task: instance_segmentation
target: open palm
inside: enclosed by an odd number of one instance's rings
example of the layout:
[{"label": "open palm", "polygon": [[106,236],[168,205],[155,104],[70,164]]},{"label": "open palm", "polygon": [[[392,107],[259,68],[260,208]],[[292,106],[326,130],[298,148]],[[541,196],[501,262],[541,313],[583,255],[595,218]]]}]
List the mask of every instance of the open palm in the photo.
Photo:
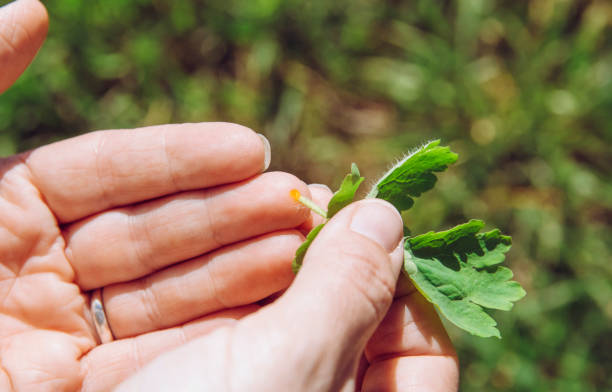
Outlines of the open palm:
[{"label": "open palm", "polygon": [[[280,173],[269,173],[229,185],[222,186],[260,173],[264,163],[264,143],[254,132],[234,125],[216,123],[157,127],[137,130],[98,132],[47,146],[0,162],[0,298],[0,342],[4,385],[20,389],[47,387],[51,390],[73,390],[82,385],[105,389],[127,377],[155,354],[185,342],[186,335],[197,335],[219,324],[253,311],[252,307],[243,307],[287,287],[292,278],[290,259],[303,238],[297,230],[284,230],[299,226],[309,217],[308,211],[295,205],[287,194],[291,188],[309,189],[294,177]],[[127,338],[97,347],[87,292],[102,286],[105,309],[115,338]],[[179,329],[167,329],[194,320]]]}]

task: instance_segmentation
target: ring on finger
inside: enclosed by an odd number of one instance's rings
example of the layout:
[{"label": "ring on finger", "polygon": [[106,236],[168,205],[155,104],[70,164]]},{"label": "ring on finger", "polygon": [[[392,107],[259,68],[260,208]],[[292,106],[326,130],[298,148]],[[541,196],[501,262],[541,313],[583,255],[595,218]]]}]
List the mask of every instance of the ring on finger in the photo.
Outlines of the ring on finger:
[{"label": "ring on finger", "polygon": [[91,312],[93,319],[93,321],[100,343],[105,344],[113,341],[114,337],[107,319],[105,312],[103,303],[102,292],[103,288],[93,290],[91,294],[90,307]]}]

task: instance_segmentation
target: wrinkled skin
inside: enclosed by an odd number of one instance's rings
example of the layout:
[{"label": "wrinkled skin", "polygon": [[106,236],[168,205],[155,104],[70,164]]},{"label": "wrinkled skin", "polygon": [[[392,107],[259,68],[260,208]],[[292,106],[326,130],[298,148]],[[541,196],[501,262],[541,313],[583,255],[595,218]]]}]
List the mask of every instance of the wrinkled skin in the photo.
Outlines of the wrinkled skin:
[{"label": "wrinkled skin", "polygon": [[[400,217],[386,202],[372,200],[356,203],[337,214],[315,240],[295,281],[290,268],[291,258],[306,232],[320,221],[288,196],[293,188],[324,206],[332,195],[325,187],[307,185],[287,173],[261,173],[266,164],[266,145],[252,130],[226,123],[201,123],[91,133],[0,160],[0,390],[96,391],[117,388],[124,390],[293,390],[390,390],[441,391],[456,390],[458,376],[455,352],[431,305],[402,280],[397,284],[402,257]],[[47,13],[36,0],[21,0],[0,9],[0,92],[6,90],[26,67],[42,43],[47,29]],[[91,289],[103,288],[104,306],[115,340],[101,345],[94,329],[89,307]]]},{"label": "wrinkled skin", "polygon": [[[243,150],[253,149],[253,164],[240,170],[252,170],[237,175],[249,177],[262,169],[263,147],[260,138],[246,129],[225,124],[195,124],[147,129],[118,133],[98,133],[52,145],[1,161],[0,198],[0,251],[1,259],[0,304],[1,390],[33,390],[74,390],[92,383],[107,387],[115,384],[140,366],[142,361],[205,331],[217,324],[241,317],[256,309],[254,302],[287,287],[293,278],[289,266],[292,254],[303,238],[298,226],[307,227],[309,214],[286,197],[290,189],[299,188],[308,193],[306,185],[285,173],[269,173],[215,189],[195,188],[206,178],[222,182],[230,171],[188,179],[181,174],[172,177],[178,182],[194,182],[194,190],[172,194],[174,183],[166,176],[136,176],[127,180],[116,180],[98,173],[111,171],[101,149],[91,157],[96,173],[89,173],[88,162],[73,168],[57,162],[57,156],[69,157],[72,153],[103,145],[103,139],[116,146],[123,137],[163,135],[168,145],[175,134],[206,135],[213,138],[233,132],[253,136]],[[88,308],[90,290],[103,286],[106,309],[115,337],[124,339],[98,347]],[[113,196],[104,196],[98,184],[106,182],[121,188],[120,197],[161,198],[125,206],[104,208],[103,206],[122,204]],[[155,157],[164,155],[163,161],[180,161],[153,148],[145,152],[152,158],[133,161],[146,172],[156,172]],[[229,274],[228,270],[244,262],[246,252],[252,264],[241,275]],[[244,198],[251,193],[269,194],[264,190],[275,190],[270,197]],[[146,195],[139,194],[143,181],[151,184]],[[65,174],[75,170],[84,172],[76,178]],[[126,156],[135,152],[125,145],[121,150]],[[170,189],[163,193],[149,194],[150,189]],[[178,330],[164,330],[192,321]],[[246,280],[257,280],[245,290]],[[93,178],[84,185],[81,180],[84,176]],[[227,148],[236,151],[236,142]]]}]

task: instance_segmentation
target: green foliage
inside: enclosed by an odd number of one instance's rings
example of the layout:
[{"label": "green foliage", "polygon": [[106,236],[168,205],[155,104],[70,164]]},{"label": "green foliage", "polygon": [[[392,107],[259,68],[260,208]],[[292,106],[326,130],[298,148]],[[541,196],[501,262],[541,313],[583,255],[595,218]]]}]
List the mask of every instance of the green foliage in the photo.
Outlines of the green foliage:
[{"label": "green foliage", "polygon": [[423,193],[433,188],[437,180],[433,172],[440,172],[445,170],[449,164],[454,163],[457,159],[457,154],[450,151],[449,147],[439,147],[440,140],[435,140],[408,155],[383,176],[368,195],[368,197],[374,197],[386,200],[395,206],[400,212],[411,208],[414,203],[413,197],[418,197]]},{"label": "green foliage", "polygon": [[305,240],[296,251],[296,253],[292,263],[292,272],[297,273],[302,265],[304,258],[309,247],[318,234],[324,226],[324,223],[317,226],[310,231]]},{"label": "green foliage", "polygon": [[[359,169],[354,162],[351,166],[351,173],[346,175],[339,189],[333,196],[328,203],[326,217],[328,220],[332,217],[339,211],[353,201],[360,184],[363,182],[364,178],[360,176]],[[298,272],[302,264],[306,253],[313,240],[314,240],[326,223],[314,227],[307,236],[304,243],[297,249],[292,264],[292,269],[294,273]],[[305,205],[312,209],[312,201]]]},{"label": "green foliage", "polygon": [[[417,289],[440,310],[441,314],[457,326],[477,336],[486,337],[501,337],[495,321],[484,311],[483,307],[502,310],[510,310],[513,302],[523,297],[525,292],[518,282],[508,280],[514,276],[509,268],[495,266],[503,261],[512,243],[510,237],[502,235],[498,229],[478,234],[485,224],[479,220],[470,221],[443,232],[430,232],[414,237],[405,237],[404,273],[409,276]],[[437,139],[409,155],[383,176],[368,195],[386,200],[402,211],[412,206],[413,202],[407,195],[418,196],[435,186],[436,177],[431,172],[445,170],[448,164],[457,161],[457,155],[447,147],[440,147]],[[352,202],[359,185],[363,180],[354,162],[349,173],[328,204],[327,220],[339,210]],[[309,247],[325,224],[321,224],[314,229],[297,251],[293,263],[293,271],[297,273]],[[306,205],[313,209],[309,200]]]},{"label": "green foliage", "polygon": [[357,166],[354,162],[351,166],[351,173],[347,174],[340,186],[339,190],[335,193],[328,203],[327,212],[327,219],[331,219],[337,212],[353,201],[358,188],[364,179],[360,174]]},{"label": "green foliage", "polygon": [[490,268],[504,261],[504,255],[511,247],[511,237],[501,235],[498,229],[477,235],[484,225],[482,221],[472,220],[446,231],[428,233],[407,239],[405,245],[407,258],[416,265],[417,271],[410,275],[415,285],[440,311],[448,319],[461,328],[475,335],[483,337],[495,336],[500,338],[499,330],[495,327],[496,323],[481,307],[504,310],[511,310],[513,303],[523,297],[526,293],[516,281],[508,281],[513,275],[510,269],[498,266]]},{"label": "green foliage", "polygon": [[608,1],[436,1],[381,2],[350,0],[258,0],[253,2],[218,0],[101,1],[45,0],[50,18],[49,37],[30,67],[13,88],[0,95],[0,152],[3,156],[95,129],[126,128],[171,122],[230,121],[241,123],[267,135],[273,147],[272,169],[292,172],[306,181],[339,185],[349,164],[358,159],[363,177],[371,178],[385,171],[387,162],[423,140],[443,138],[461,158],[404,220],[416,234],[437,227],[452,227],[474,216],[512,235],[515,244],[505,261],[529,295],[508,312],[493,312],[504,339],[478,339],[447,325],[461,361],[461,391],[527,391],[591,392],[612,390],[612,345],[609,334],[612,317],[612,224],[612,162],[609,158],[612,141],[612,17]]}]

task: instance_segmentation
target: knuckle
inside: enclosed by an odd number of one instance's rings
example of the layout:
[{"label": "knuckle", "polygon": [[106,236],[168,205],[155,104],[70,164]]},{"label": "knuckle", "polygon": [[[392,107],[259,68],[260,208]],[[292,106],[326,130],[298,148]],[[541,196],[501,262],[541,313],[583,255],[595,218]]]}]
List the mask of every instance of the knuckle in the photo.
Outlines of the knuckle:
[{"label": "knuckle", "polygon": [[142,279],[141,299],[144,310],[144,313],[149,323],[156,329],[162,326],[162,318],[159,306],[159,302],[155,288],[152,286],[147,278]]}]

